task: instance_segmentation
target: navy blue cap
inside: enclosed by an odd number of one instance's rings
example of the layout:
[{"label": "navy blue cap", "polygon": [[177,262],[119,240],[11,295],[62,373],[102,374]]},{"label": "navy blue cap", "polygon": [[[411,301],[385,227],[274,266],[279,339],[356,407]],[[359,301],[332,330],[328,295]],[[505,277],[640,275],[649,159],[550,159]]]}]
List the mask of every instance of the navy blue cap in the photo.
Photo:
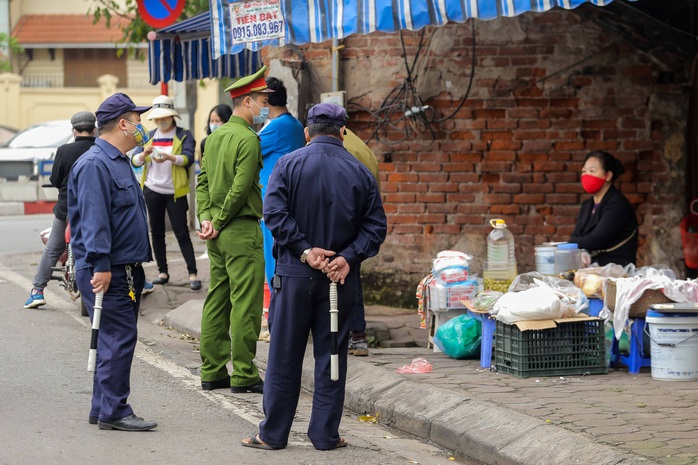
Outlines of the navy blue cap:
[{"label": "navy blue cap", "polygon": [[99,127],[103,127],[108,122],[128,112],[135,112],[141,114],[151,109],[151,106],[136,106],[129,96],[123,93],[115,93],[102,102],[96,113],[97,121]]},{"label": "navy blue cap", "polygon": [[346,126],[346,122],[348,118],[347,114],[344,108],[334,103],[321,103],[314,106],[308,111],[307,124],[327,123],[342,127],[342,126]]}]

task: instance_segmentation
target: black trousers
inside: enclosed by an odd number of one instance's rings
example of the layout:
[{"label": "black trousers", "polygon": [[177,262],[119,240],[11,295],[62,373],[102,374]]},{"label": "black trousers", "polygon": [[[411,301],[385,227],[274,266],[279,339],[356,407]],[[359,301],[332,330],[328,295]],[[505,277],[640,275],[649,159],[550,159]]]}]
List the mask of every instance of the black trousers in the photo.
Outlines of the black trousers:
[{"label": "black trousers", "polygon": [[187,267],[189,274],[197,274],[196,260],[187,222],[188,201],[186,195],[175,200],[173,195],[167,194],[161,194],[144,187],[144,195],[148,211],[153,249],[159,272],[169,274],[166,255],[165,232],[165,212],[167,214]]}]

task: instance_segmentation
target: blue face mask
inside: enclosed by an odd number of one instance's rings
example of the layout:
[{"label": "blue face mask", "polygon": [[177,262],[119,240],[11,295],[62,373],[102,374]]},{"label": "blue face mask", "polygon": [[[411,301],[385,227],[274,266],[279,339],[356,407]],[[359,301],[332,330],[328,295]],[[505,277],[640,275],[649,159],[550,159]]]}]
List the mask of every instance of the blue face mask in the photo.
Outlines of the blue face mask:
[{"label": "blue face mask", "polygon": [[254,115],[253,113],[253,123],[256,124],[262,124],[268,119],[269,113],[269,108],[267,107],[260,107],[253,99],[250,100],[257,106],[260,111],[260,115]]},{"label": "blue face mask", "polygon": [[217,124],[211,123],[213,124],[209,124],[209,128],[211,133],[212,133],[221,126],[221,124]]},{"label": "blue face mask", "polygon": [[140,123],[136,124],[128,120],[124,120],[136,127],[133,133],[131,133],[134,137],[137,145],[142,146],[146,144],[149,140],[149,136],[147,132],[144,128]]}]

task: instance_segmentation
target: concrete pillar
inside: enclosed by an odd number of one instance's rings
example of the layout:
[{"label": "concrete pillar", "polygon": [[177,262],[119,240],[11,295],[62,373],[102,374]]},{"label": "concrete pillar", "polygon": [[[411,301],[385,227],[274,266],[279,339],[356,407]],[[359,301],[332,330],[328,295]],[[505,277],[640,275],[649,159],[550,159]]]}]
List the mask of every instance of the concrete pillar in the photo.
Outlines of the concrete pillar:
[{"label": "concrete pillar", "polygon": [[119,81],[118,77],[108,74],[98,76],[97,83],[100,89],[101,101],[104,101],[108,97],[115,93]]},{"label": "concrete pillar", "polygon": [[21,124],[19,111],[20,105],[20,83],[22,79],[20,75],[9,73],[2,73],[0,76],[0,124],[6,125],[13,128],[21,129]]}]

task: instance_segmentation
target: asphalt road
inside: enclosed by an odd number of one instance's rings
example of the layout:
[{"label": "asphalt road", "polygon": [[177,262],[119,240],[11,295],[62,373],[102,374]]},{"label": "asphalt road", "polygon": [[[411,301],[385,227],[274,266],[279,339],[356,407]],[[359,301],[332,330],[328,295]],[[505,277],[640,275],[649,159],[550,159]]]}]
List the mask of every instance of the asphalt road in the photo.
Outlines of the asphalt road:
[{"label": "asphalt road", "polygon": [[240,439],[255,433],[262,418],[261,395],[235,395],[224,391],[204,392],[199,388],[197,343],[158,324],[170,304],[165,296],[157,301],[152,294],[145,298],[152,299],[139,323],[139,341],[133,365],[130,402],[137,414],[160,424],[154,431],[142,433],[101,431],[87,421],[91,393],[92,375],[86,371],[90,335],[89,321],[79,315],[79,307],[53,282],[45,291],[49,305],[38,310],[24,310],[22,305],[31,287],[31,278],[42,249],[37,233],[50,225],[51,215],[19,217],[4,217],[0,225],[0,237],[6,238],[0,245],[0,295],[4,301],[0,313],[0,464],[100,464],[147,463],[183,465],[217,463],[264,464],[274,461],[291,464],[380,464],[391,465],[414,463],[437,465],[454,463],[473,464],[451,456],[449,452],[407,437],[376,424],[361,422],[352,412],[346,412],[341,428],[351,447],[328,452],[315,451],[306,436],[310,396],[302,393],[289,447],[282,451],[261,451],[240,447]]}]

